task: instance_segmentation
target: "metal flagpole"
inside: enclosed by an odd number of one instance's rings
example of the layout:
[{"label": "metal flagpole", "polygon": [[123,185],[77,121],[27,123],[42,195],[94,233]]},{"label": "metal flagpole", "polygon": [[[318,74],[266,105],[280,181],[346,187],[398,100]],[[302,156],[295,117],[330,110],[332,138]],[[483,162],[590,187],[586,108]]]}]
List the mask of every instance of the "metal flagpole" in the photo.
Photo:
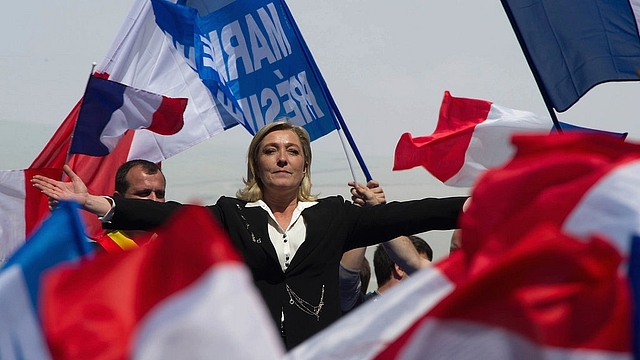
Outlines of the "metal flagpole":
[{"label": "metal flagpole", "polygon": [[[93,61],[90,74],[85,87],[85,92],[82,99],[78,112],[78,116],[76,116],[76,120],[72,131],[69,146],[67,150],[66,158],[64,164],[68,164],[71,156],[70,152],[71,150],[71,146],[75,132],[77,124],[78,117],[82,109],[82,108],[84,101],[84,95],[86,95],[86,91],[88,87],[89,83],[94,72],[97,63]],[[61,181],[64,181],[65,175],[65,173],[63,172]]]},{"label": "metal flagpole", "polygon": [[[301,44],[302,48],[314,74],[320,83],[323,94],[329,102],[329,104],[333,111],[338,123],[334,123],[338,132],[342,129],[345,136],[366,178],[367,182],[372,179],[367,167],[359,151],[333,98],[328,89],[327,85],[318,68],[303,38],[299,29],[296,24],[290,11],[284,0],[281,0],[280,2],[288,18],[293,30]],[[346,154],[354,181],[357,183],[353,169],[348,154]],[[346,153],[346,147],[341,136],[341,140]]]}]

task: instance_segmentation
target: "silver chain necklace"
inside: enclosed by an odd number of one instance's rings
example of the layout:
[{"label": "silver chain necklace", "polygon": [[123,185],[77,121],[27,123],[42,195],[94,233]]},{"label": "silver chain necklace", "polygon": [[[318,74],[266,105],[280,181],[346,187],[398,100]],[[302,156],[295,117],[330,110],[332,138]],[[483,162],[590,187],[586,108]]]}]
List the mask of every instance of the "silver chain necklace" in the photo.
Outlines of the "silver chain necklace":
[{"label": "silver chain necklace", "polygon": [[309,315],[315,316],[318,322],[319,320],[320,313],[324,304],[323,300],[324,296],[324,284],[322,285],[322,289],[320,301],[318,305],[314,306],[310,303],[306,301],[299,296],[290,288],[288,284],[284,284],[286,285],[286,289],[288,293],[290,298],[289,302],[292,306],[295,304],[298,308],[304,312]]}]

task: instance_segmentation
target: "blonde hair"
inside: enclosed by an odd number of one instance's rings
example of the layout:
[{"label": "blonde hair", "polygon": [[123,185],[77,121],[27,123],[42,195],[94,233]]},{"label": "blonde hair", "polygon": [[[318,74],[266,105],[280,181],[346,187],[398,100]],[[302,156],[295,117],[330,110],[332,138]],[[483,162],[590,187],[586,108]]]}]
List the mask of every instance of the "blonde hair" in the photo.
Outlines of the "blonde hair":
[{"label": "blonde hair", "polygon": [[317,200],[317,195],[312,195],[311,190],[312,184],[310,170],[312,157],[309,133],[303,127],[291,124],[284,120],[271,123],[261,128],[252,139],[247,154],[247,177],[243,181],[245,185],[244,188],[237,191],[236,196],[238,199],[249,202],[254,202],[263,198],[262,185],[262,181],[255,175],[258,168],[258,159],[260,146],[264,138],[273,131],[288,130],[294,132],[300,141],[304,157],[306,171],[299,186],[297,197],[298,201],[313,201]]}]

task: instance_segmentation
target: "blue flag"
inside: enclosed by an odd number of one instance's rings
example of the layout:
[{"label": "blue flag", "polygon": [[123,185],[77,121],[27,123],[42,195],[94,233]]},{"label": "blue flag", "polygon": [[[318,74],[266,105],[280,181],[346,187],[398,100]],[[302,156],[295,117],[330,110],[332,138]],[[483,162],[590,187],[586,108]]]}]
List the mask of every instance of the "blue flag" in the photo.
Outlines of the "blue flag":
[{"label": "blue flag", "polygon": [[640,68],[640,39],[637,22],[631,6],[640,6],[639,0],[613,0],[609,1],[587,0],[502,0],[502,3],[546,102],[560,112],[567,110],[594,86],[604,82],[640,80],[636,70]]},{"label": "blue flag", "polygon": [[42,224],[41,228],[26,241],[0,269],[0,359],[49,359],[50,355],[43,336],[38,315],[39,303],[39,290],[42,274],[47,270],[60,263],[78,259],[82,256],[91,252],[92,248],[84,234],[84,229],[77,209],[77,205],[73,203],[61,202],[58,209]]},{"label": "blue flag", "polygon": [[330,95],[305,43],[301,36],[285,3],[281,0],[263,0],[211,1],[197,2],[180,1],[176,4],[163,0],[151,0],[157,24],[182,52],[219,104],[223,107],[252,134],[265,125],[286,116],[292,123],[303,126],[314,140],[338,128]]}]

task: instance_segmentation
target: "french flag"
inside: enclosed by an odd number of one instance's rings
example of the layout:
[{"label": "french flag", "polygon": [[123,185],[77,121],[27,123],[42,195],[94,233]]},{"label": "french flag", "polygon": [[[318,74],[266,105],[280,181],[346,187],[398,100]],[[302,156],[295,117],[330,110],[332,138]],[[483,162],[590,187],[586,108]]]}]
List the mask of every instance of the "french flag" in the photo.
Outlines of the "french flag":
[{"label": "french flag", "polygon": [[[60,179],[63,173],[61,169],[38,168],[36,169],[14,170],[0,171],[0,218],[0,266],[7,261],[12,254],[25,243],[25,229],[29,229],[29,236],[50,213],[48,209],[48,198],[44,195],[30,183],[30,179],[37,175]],[[28,200],[29,206],[26,206]]]},{"label": "french flag", "polygon": [[[286,355],[286,359],[326,359],[330,358],[341,359],[372,359],[405,332],[413,321],[420,318],[453,292],[464,274],[464,259],[461,253],[455,253],[442,262],[413,274],[410,278],[386,292],[375,301],[366,302],[325,329],[291,350]],[[420,299],[414,302],[410,299]]]},{"label": "french flag", "polygon": [[[47,198],[33,188],[29,182],[34,173],[39,173],[54,178],[62,178],[62,167],[66,162],[85,181],[90,192],[98,194],[112,194],[114,190],[114,175],[118,167],[127,160],[144,159],[158,163],[220,133],[238,123],[218,105],[216,101],[183,54],[157,25],[150,0],[135,0],[121,28],[102,62],[97,66],[96,74],[108,75],[108,79],[128,86],[173,98],[188,98],[188,104],[184,112],[184,127],[173,135],[168,136],[145,130],[127,131],[109,155],[99,157],[81,154],[68,155],[72,137],[82,101],[78,101],[40,153],[26,170],[0,170],[0,209],[5,216],[0,216],[0,264],[4,263],[48,215]],[[102,234],[102,226],[95,216],[84,214],[87,234],[93,238]],[[10,207],[11,212],[4,211],[6,207]]]},{"label": "french flag", "polygon": [[521,135],[513,138],[517,150],[512,160],[502,167],[487,171],[474,187],[469,207],[461,218],[462,248],[434,266],[421,271],[383,295],[378,301],[365,304],[291,352],[289,359],[317,359],[335,356],[357,359],[420,358],[465,359],[488,358],[515,359],[631,359],[638,355],[640,317],[634,313],[640,292],[637,265],[640,260],[637,241],[640,230],[640,144],[627,143],[608,135],[588,133],[573,133],[556,136],[538,135]]},{"label": "french flag", "polygon": [[[640,233],[640,189],[638,185],[640,177],[640,144],[620,141],[612,136],[594,134],[573,133],[553,136],[518,135],[512,139],[517,151],[515,157],[503,167],[487,172],[482,176],[473,190],[471,204],[461,220],[462,224],[463,248],[472,250],[494,236],[510,236],[518,238],[523,237],[533,224],[553,223],[566,233],[580,238],[598,234],[607,238],[616,249],[626,258],[630,252],[632,239]],[[524,224],[515,227],[509,224]]]},{"label": "french flag", "polygon": [[187,98],[172,98],[127,86],[123,84],[96,76],[91,74],[88,82],[76,123],[70,148],[70,154],[83,154],[95,156],[104,156],[110,153],[124,135],[127,130],[145,129],[161,135],[172,135],[181,130],[184,124],[183,114],[187,105]]},{"label": "french flag", "polygon": [[284,353],[284,345],[260,295],[254,285],[251,274],[225,232],[215,221],[205,207],[185,206],[163,226],[154,231],[157,236],[143,246],[126,252],[97,256],[93,261],[75,265],[71,264],[51,271],[45,278],[41,290],[41,312],[44,331],[53,359],[270,359],[280,359]]},{"label": "french flag", "polygon": [[[420,271],[387,292],[376,301],[366,303],[288,353],[286,359],[315,359],[338,358],[361,359],[515,359],[583,359],[614,360],[631,359],[631,322],[632,306],[626,277],[618,271],[623,257],[606,239],[594,238],[587,242],[562,234],[556,226],[535,227],[523,238],[492,239],[474,252],[458,250],[434,266]],[[493,241],[502,241],[504,245],[499,252],[492,251]],[[593,309],[600,309],[596,315]]]},{"label": "french flag", "polygon": [[0,358],[5,360],[32,359],[52,359],[41,326],[40,309],[43,304],[40,286],[45,272],[63,263],[70,262],[77,262],[91,255],[92,249],[85,236],[77,205],[73,203],[61,202],[58,207],[31,238],[8,260],[0,270]]},{"label": "french flag", "polygon": [[627,279],[618,269],[622,261],[620,253],[604,239],[595,237],[586,242],[562,234],[558,228],[543,225],[535,228],[521,239],[500,239],[509,243],[504,252],[492,253],[488,246],[467,258],[466,278],[458,284],[455,290],[425,315],[410,324],[408,329],[376,355],[375,359],[493,359],[631,359],[632,329],[631,323],[632,305]]},{"label": "french flag", "polygon": [[[404,170],[419,166],[423,166],[434,176],[447,185],[461,187],[472,186],[480,174],[489,169],[501,166],[514,156],[515,150],[511,143],[511,136],[520,133],[549,133],[555,130],[550,118],[537,115],[533,113],[509,108],[484,100],[454,97],[446,90],[441,106],[437,125],[433,134],[421,137],[413,137],[408,133],[403,134],[399,140],[395,150],[394,165],[393,170]],[[576,131],[595,132],[613,135],[623,140],[626,138],[627,133],[615,133],[579,127],[561,123],[562,130],[566,132]]]},{"label": "french flag", "polygon": [[[530,136],[515,136],[513,141],[518,150],[515,158],[502,168],[487,172],[481,179],[474,190],[471,205],[462,218],[463,250],[473,251],[489,238],[496,237],[521,238],[534,224],[547,223],[559,227],[563,233],[583,240],[596,234],[606,240],[620,253],[623,259],[621,269],[628,271],[635,304],[640,303],[640,282],[637,266],[640,260],[640,253],[637,249],[637,240],[640,236],[640,186],[640,144],[622,142],[610,136],[576,133],[550,137]],[[640,315],[636,307],[635,314],[629,315],[629,320],[634,319],[635,327],[632,333],[636,358],[640,357]],[[494,251],[499,251],[500,247],[495,245]]]}]

